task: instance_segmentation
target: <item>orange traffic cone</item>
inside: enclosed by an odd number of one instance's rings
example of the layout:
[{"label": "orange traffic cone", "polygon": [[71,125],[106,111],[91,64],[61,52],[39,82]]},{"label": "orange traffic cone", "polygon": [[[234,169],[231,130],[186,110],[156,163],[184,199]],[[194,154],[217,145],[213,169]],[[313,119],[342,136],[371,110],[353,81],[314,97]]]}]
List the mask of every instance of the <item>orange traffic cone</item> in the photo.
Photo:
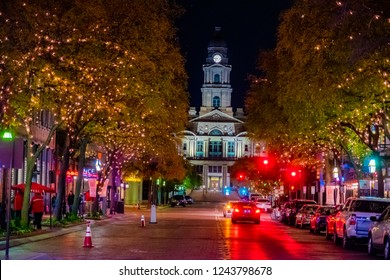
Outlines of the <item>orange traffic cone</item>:
[{"label": "orange traffic cone", "polygon": [[143,213],[141,216],[141,227],[145,227],[145,219]]},{"label": "orange traffic cone", "polygon": [[90,223],[88,222],[86,231],[86,235],[84,240],[84,244],[83,247],[93,247],[92,242],[91,234]]}]

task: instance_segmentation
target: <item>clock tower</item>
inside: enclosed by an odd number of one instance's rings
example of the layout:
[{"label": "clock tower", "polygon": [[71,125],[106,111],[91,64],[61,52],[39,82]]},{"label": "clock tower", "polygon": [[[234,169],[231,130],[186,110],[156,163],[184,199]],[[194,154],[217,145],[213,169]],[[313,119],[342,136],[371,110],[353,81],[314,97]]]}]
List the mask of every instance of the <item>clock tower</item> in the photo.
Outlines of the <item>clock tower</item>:
[{"label": "clock tower", "polygon": [[225,42],[222,37],[220,27],[215,27],[214,33],[213,37],[208,46],[207,51],[206,64],[203,65],[204,79],[201,90],[202,94],[202,104],[199,113],[200,116],[205,114],[215,109],[217,109],[233,117],[233,111],[231,105],[231,99],[232,89],[230,83],[230,74],[232,67],[228,63],[227,47]]}]

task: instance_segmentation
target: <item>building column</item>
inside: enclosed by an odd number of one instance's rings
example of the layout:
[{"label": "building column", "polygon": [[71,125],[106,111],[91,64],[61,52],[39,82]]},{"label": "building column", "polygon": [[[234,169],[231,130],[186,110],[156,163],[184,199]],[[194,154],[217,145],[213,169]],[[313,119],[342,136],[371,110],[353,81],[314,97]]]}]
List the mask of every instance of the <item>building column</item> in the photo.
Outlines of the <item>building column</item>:
[{"label": "building column", "polygon": [[205,187],[205,188],[207,191],[209,187],[208,178],[208,167],[210,167],[206,164],[204,165],[203,166],[203,183]]},{"label": "building column", "polygon": [[225,188],[223,187],[228,186],[227,183],[227,172],[228,174],[227,170],[227,168],[228,170],[227,165],[223,164],[225,165],[222,165],[222,188]]}]

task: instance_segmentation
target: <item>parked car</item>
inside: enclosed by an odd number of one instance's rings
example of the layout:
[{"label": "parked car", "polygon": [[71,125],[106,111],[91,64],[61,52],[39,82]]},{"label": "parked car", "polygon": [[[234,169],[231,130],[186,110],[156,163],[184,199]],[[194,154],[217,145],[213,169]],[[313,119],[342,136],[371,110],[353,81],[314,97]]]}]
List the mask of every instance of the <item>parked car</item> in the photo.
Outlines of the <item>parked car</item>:
[{"label": "parked car", "polygon": [[326,239],[332,239],[334,233],[335,223],[335,215],[342,209],[343,205],[344,204],[339,204],[337,205],[336,205],[334,210],[333,213],[332,213],[326,217],[325,236]]},{"label": "parked car", "polygon": [[193,198],[191,196],[187,195],[185,195],[185,198],[187,202],[187,204],[193,204],[194,202]]},{"label": "parked car", "polygon": [[258,208],[262,210],[262,211],[266,213],[270,213],[272,210],[272,206],[270,200],[266,198],[257,198],[256,197],[255,202]]},{"label": "parked car", "polygon": [[228,201],[228,202],[224,204],[223,211],[223,216],[226,217],[231,217],[232,212],[233,210],[233,208],[234,204],[238,201]]},{"label": "parked car", "polygon": [[291,211],[291,202],[286,202],[282,205],[280,213],[280,221],[287,224],[288,222],[288,218]]},{"label": "parked car", "polygon": [[370,228],[368,232],[368,254],[373,255],[379,252],[383,252],[385,260],[390,260],[390,206],[388,206],[377,219],[376,215],[369,218],[374,222]]},{"label": "parked car", "polygon": [[280,206],[276,206],[278,207],[273,207],[271,213],[271,219],[274,220],[279,220],[281,219],[281,215],[282,207]]},{"label": "parked car", "polygon": [[368,242],[368,232],[373,223],[370,219],[371,216],[375,216],[379,217],[386,207],[390,206],[390,199],[371,197],[349,197],[347,200],[342,210],[337,213],[335,217],[335,225],[333,239],[335,244],[339,243],[340,238],[341,239],[343,248],[350,248],[357,242]]},{"label": "parked car", "polygon": [[296,215],[295,226],[298,227],[303,228],[310,225],[310,220],[319,206],[320,205],[312,204],[304,204],[298,211]]},{"label": "parked car", "polygon": [[253,222],[256,224],[260,224],[260,220],[261,210],[257,207],[255,203],[251,202],[245,202],[241,201],[234,204],[232,213],[231,218],[232,223],[236,223],[239,221],[248,221]]},{"label": "parked car", "polygon": [[335,206],[321,206],[317,208],[317,209],[310,219],[309,231],[312,233],[319,233],[326,230],[326,224],[327,216],[332,215],[332,214],[335,210]]},{"label": "parked car", "polygon": [[186,200],[184,195],[173,195],[170,200],[170,204],[172,207],[179,206],[185,207],[187,203],[187,200]]},{"label": "parked car", "polygon": [[305,204],[317,204],[317,202],[313,200],[299,199],[295,199],[291,201],[291,210],[287,218],[288,220],[288,224],[294,226],[295,224],[296,219],[296,215],[299,209]]}]

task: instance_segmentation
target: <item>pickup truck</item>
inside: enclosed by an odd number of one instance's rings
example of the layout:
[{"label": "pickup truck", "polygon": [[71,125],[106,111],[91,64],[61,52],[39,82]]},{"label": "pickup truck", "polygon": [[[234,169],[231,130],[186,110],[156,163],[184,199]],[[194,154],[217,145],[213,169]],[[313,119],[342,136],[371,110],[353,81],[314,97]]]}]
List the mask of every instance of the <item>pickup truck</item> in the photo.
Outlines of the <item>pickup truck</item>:
[{"label": "pickup truck", "polygon": [[360,242],[360,243],[368,241],[368,232],[373,222],[370,218],[372,216],[380,216],[380,215],[386,207],[390,205],[390,199],[371,197],[349,197],[347,200],[342,209],[335,215],[334,222],[334,229],[333,240],[336,245],[342,240],[342,248],[351,248],[355,243]]}]

